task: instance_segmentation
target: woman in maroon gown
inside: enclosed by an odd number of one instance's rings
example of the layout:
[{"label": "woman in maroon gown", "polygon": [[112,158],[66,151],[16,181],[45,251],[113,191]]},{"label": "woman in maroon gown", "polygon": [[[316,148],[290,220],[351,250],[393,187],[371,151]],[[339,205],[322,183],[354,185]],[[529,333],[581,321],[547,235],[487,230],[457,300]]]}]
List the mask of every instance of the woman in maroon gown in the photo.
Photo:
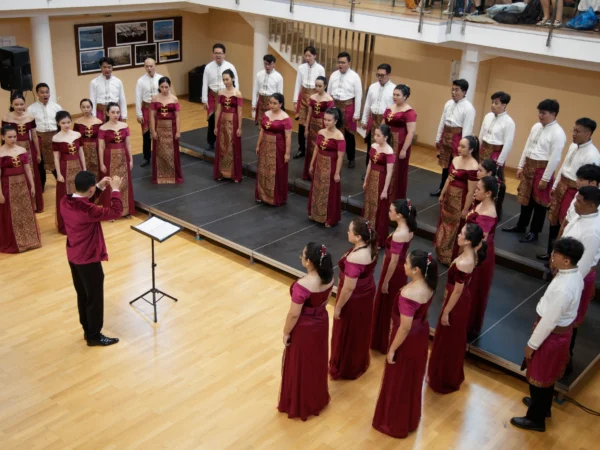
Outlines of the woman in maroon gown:
[{"label": "woman in maroon gown", "polygon": [[498,166],[494,160],[490,159],[487,159],[480,162],[478,171],[477,178],[481,179],[486,176],[491,176],[496,178],[498,185],[498,193],[495,200],[495,204],[498,221],[500,221],[502,210],[502,206],[506,190],[506,185],[504,179],[504,169],[502,166]]},{"label": "woman in maroon gown", "polygon": [[369,152],[369,161],[363,187],[364,193],[364,203],[362,215],[371,225],[377,231],[378,237],[377,247],[384,247],[389,230],[389,220],[390,186],[395,160],[393,150],[389,143],[391,139],[391,133],[390,128],[383,123],[375,132],[373,136],[374,142]]},{"label": "woman in maroon gown", "polygon": [[443,264],[449,265],[451,261],[453,246],[460,229],[461,219],[465,219],[470,209],[477,180],[478,163],[477,158],[479,143],[475,136],[467,136],[460,140],[458,151],[459,156],[455,157],[452,161],[449,168],[449,176],[443,188],[439,199],[440,207],[440,212],[434,244],[438,260]]},{"label": "woman in maroon gown", "polygon": [[410,277],[411,281],[399,293],[394,300],[392,320],[392,341],[389,349],[381,387],[372,424],[374,428],[383,433],[396,438],[406,438],[409,432],[416,430],[420,421],[422,391],[427,362],[429,335],[429,324],[427,318],[427,312],[436,289],[438,280],[437,265],[431,254],[420,250],[414,250],[407,258],[403,268],[406,277]]},{"label": "woman in maroon gown", "polygon": [[215,129],[216,142],[215,153],[213,168],[213,179],[220,180],[224,178],[233,180],[238,184],[242,179],[242,149],[241,138],[242,134],[243,102],[243,98],[241,92],[235,88],[235,77],[232,70],[228,69],[223,72],[222,77],[225,88],[218,93],[218,101],[215,116],[217,119]]},{"label": "woman in maroon gown", "polygon": [[74,131],[81,133],[81,139],[87,170],[94,174],[98,182],[100,179],[100,175],[98,149],[98,131],[103,122],[92,114],[93,105],[90,99],[82,99],[80,103],[80,108],[83,115],[74,121]]},{"label": "woman in maroon gown", "polygon": [[299,417],[304,421],[311,415],[317,415],[328,405],[330,398],[328,391],[328,356],[329,318],[326,308],[333,285],[333,268],[331,256],[327,252],[325,246],[310,242],[304,249],[301,256],[302,263],[308,274],[294,282],[290,289],[291,303],[283,331],[283,342],[285,347],[282,365],[282,380],[279,399],[278,410],[287,413],[289,418]]},{"label": "woman in maroon gown", "polygon": [[394,102],[384,113],[384,123],[390,127],[392,138],[392,145],[396,159],[391,184],[390,194],[392,200],[406,198],[408,175],[409,161],[411,150],[411,145],[416,129],[416,123],[417,117],[416,113],[407,102],[411,92],[410,88],[403,84],[399,84],[395,89],[393,94]]},{"label": "woman in maroon gown", "polygon": [[[108,176],[112,178],[114,176],[119,176],[122,180],[120,189],[123,206],[123,217],[129,217],[135,213],[134,195],[131,174],[133,163],[130,140],[130,130],[126,123],[119,121],[120,115],[120,107],[115,103],[109,103],[105,109],[110,120],[100,127],[98,136],[99,144],[99,153],[101,176]],[[102,200],[105,207],[110,207],[112,187],[107,186],[102,195]]]},{"label": "woman in maroon gown", "polygon": [[337,262],[340,269],[331,345],[331,356],[329,364],[329,372],[333,380],[342,379],[357,379],[368,369],[370,362],[369,344],[370,340],[373,309],[373,300],[376,289],[374,278],[374,271],[377,261],[377,233],[364,218],[356,218],[349,224],[348,239],[354,246]]},{"label": "woman in maroon gown", "polygon": [[181,166],[179,142],[180,136],[180,105],[177,97],[170,93],[171,82],[168,77],[160,77],[159,82],[159,93],[153,96],[150,107],[150,131],[153,139],[152,160],[152,184],[183,184],[183,178]]},{"label": "woman in maroon gown", "polygon": [[41,155],[39,147],[39,143],[36,131],[36,123],[34,118],[26,113],[24,96],[19,93],[11,95],[11,111],[2,118],[2,125],[13,125],[17,133],[18,146],[26,149],[28,153],[28,160],[34,182],[35,192],[35,210],[42,213],[44,208],[43,193],[39,164],[41,161]]},{"label": "woman in maroon gown", "polygon": [[52,146],[57,179],[56,190],[56,223],[59,233],[66,235],[66,232],[62,216],[60,212],[60,203],[62,198],[66,195],[76,193],[75,184],[75,176],[81,171],[86,169],[86,164],[81,141],[81,133],[71,130],[72,119],[70,114],[66,111],[59,111],[56,115],[56,121],[60,131],[52,137]]},{"label": "woman in maroon gown", "polygon": [[[318,132],[315,149],[313,153],[309,171],[312,179],[308,202],[308,215],[310,219],[323,224],[328,228],[337,224],[341,219],[341,169],[346,145],[343,133],[340,130],[343,120],[339,111],[335,108],[330,108],[324,114],[325,128]],[[305,161],[309,160],[307,155]]]},{"label": "woman in maroon gown", "polygon": [[292,123],[284,108],[284,96],[279,93],[274,93],[270,100],[270,110],[265,113],[262,120],[256,151],[258,159],[255,194],[256,203],[265,203],[275,206],[279,206],[287,203],[288,189],[288,165],[290,154]]},{"label": "woman in maroon gown", "polygon": [[305,127],[306,149],[302,179],[306,180],[313,179],[310,173],[310,168],[316,146],[320,145],[317,142],[319,132],[326,127],[324,120],[325,111],[335,106],[333,98],[326,92],[327,84],[327,79],[323,76],[318,76],[315,82],[316,93],[311,96],[309,101]]},{"label": "woman in maroon gown", "polygon": [[405,264],[407,252],[417,226],[416,216],[418,211],[411,205],[410,200],[394,200],[389,209],[389,220],[397,224],[395,231],[386,238],[385,257],[375,299],[371,340],[371,348],[384,354],[388,352],[391,321],[393,304],[399,291],[406,283]]},{"label": "woman in maroon gown", "polygon": [[0,149],[0,253],[19,253],[41,247],[41,237],[34,210],[35,186],[27,149],[17,145],[18,139],[17,129],[12,125],[2,125],[1,135],[4,142]]},{"label": "woman in maroon gown", "polygon": [[463,248],[463,253],[453,261],[448,271],[447,280],[442,309],[436,328],[428,369],[428,384],[436,393],[445,394],[459,390],[464,378],[464,370],[463,366],[467,337],[467,328],[471,298],[469,286],[473,271],[478,263],[484,262],[486,255],[486,244],[482,230],[479,225],[469,223],[463,228],[458,237],[459,246]]}]

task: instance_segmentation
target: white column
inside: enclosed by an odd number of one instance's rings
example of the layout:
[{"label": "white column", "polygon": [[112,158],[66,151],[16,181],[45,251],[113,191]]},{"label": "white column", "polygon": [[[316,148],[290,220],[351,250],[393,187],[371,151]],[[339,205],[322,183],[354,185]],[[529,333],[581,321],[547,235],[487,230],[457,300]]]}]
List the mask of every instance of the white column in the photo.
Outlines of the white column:
[{"label": "white column", "polygon": [[33,55],[32,63],[32,67],[35,74],[34,83],[34,90],[37,83],[44,82],[49,86],[51,94],[51,100],[56,101],[56,94],[52,51],[50,27],[49,20],[49,16],[45,15],[35,16],[30,18],[31,23],[33,48],[29,55]]},{"label": "white column", "polygon": [[254,55],[253,62],[254,66],[253,79],[253,84],[250,90],[253,88],[256,81],[256,76],[259,71],[263,70],[263,58],[268,52],[269,40],[269,21],[268,17],[255,15],[257,16],[253,16],[254,40]]},{"label": "white column", "polygon": [[469,83],[469,88],[466,97],[473,104],[476,89],[480,58],[480,54],[479,50],[468,47],[463,50],[461,60],[459,78],[464,79]]}]

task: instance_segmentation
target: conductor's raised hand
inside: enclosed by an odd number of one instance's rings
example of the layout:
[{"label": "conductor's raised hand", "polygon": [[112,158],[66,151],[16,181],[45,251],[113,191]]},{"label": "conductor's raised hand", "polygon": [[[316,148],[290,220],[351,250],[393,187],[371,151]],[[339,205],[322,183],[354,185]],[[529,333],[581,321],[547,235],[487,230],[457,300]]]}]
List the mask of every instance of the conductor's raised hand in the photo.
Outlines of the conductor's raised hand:
[{"label": "conductor's raised hand", "polygon": [[115,176],[110,179],[110,185],[112,190],[119,190],[122,183],[122,178],[118,176]]},{"label": "conductor's raised hand", "polygon": [[110,185],[111,179],[111,178],[107,176],[103,178],[98,182],[98,186],[102,189],[104,189]]}]

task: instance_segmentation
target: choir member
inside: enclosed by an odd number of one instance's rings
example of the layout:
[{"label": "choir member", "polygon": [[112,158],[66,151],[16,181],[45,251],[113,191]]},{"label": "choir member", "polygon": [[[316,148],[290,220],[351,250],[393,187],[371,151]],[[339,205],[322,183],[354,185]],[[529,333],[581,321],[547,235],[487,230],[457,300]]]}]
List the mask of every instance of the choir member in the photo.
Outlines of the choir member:
[{"label": "choir member", "polygon": [[344,121],[339,111],[335,108],[330,108],[325,111],[323,119],[325,127],[318,133],[309,169],[312,180],[308,202],[308,215],[310,219],[324,224],[327,229],[337,224],[341,219],[341,170],[346,143],[343,134],[340,130]]},{"label": "choir member", "polygon": [[328,391],[328,364],[329,318],[326,307],[333,287],[333,270],[332,259],[325,246],[309,242],[300,256],[303,266],[308,274],[294,282],[290,288],[291,304],[286,319],[283,332],[284,353],[282,365],[282,380],[279,399],[278,410],[287,413],[289,418],[299,417],[305,422],[310,415],[317,415],[328,405],[330,398]]},{"label": "choir member", "polygon": [[387,353],[387,359],[372,425],[378,431],[396,438],[404,438],[411,432],[417,429],[421,415],[422,390],[427,361],[429,336],[429,324],[427,318],[427,312],[436,289],[438,280],[437,265],[431,254],[420,250],[414,250],[408,257],[402,269],[410,281],[393,300],[391,345]]},{"label": "choir member", "polygon": [[446,181],[439,199],[440,207],[440,213],[434,243],[438,260],[442,263],[448,265],[451,261],[453,245],[460,230],[461,219],[466,219],[467,215],[470,210],[477,181],[478,164],[477,159],[479,147],[478,139],[473,136],[467,136],[460,140],[457,157],[453,158],[449,168],[450,174]]},{"label": "choir member", "polygon": [[[100,168],[102,176],[114,177],[117,176],[123,180],[120,188],[122,204],[123,204],[122,215],[128,217],[135,213],[134,195],[131,174],[133,163],[130,140],[130,130],[126,123],[120,121],[121,113],[119,106],[115,103],[111,103],[107,105],[106,110],[109,120],[100,127],[98,135]],[[107,186],[103,193],[102,200],[105,208],[111,207],[112,197],[112,186]]]},{"label": "choir member", "polygon": [[485,260],[487,247],[483,231],[479,225],[472,223],[468,223],[463,227],[458,237],[458,245],[464,250],[452,263],[448,271],[446,287],[442,309],[436,328],[428,369],[428,384],[436,393],[445,394],[459,390],[464,378],[463,364],[467,339],[467,328],[471,298],[471,293],[469,286],[473,271],[477,265]]},{"label": "choir member", "polygon": [[346,52],[340,52],[337,58],[338,70],[331,74],[328,87],[328,92],[333,98],[335,102],[335,106],[341,111],[344,118],[344,134],[346,142],[346,152],[348,160],[348,168],[355,168],[355,155],[356,149],[355,134],[360,117],[362,100],[362,83],[359,75],[350,68],[351,58],[350,54]]},{"label": "choir member", "polygon": [[58,133],[53,136],[52,141],[54,156],[54,164],[56,168],[57,175],[56,196],[56,223],[59,233],[66,234],[64,223],[60,212],[61,200],[64,196],[75,193],[75,176],[81,171],[86,169],[86,163],[83,151],[80,133],[71,129],[72,119],[70,114],[66,111],[60,111],[56,116],[56,121],[60,129]]},{"label": "choir member", "polygon": [[460,140],[464,137],[472,134],[473,127],[476,113],[475,109],[469,100],[465,98],[469,87],[468,81],[462,79],[458,79],[453,82],[451,92],[452,99],[445,104],[438,128],[436,139],[436,146],[438,150],[438,163],[442,168],[442,174],[440,187],[429,195],[434,196],[440,196],[444,187],[447,178],[450,171],[450,165],[452,158],[458,156],[458,149]]},{"label": "choir member", "polygon": [[297,159],[305,156],[306,150],[305,125],[308,112],[309,98],[316,93],[316,79],[321,76],[326,76],[324,67],[316,62],[316,49],[312,46],[307,46],[303,51],[305,62],[299,66],[295,86],[294,97],[294,107],[296,114],[296,118],[299,122],[298,137],[298,143],[299,147],[294,159]]},{"label": "choir member", "polygon": [[144,160],[139,167],[145,167],[150,164],[152,143],[150,128],[150,106],[153,98],[159,91],[159,81],[163,76],[156,72],[156,61],[151,58],[147,58],[144,63],[145,74],[139,78],[136,84],[136,101],[135,99],[137,121],[141,125],[143,140],[143,154]]},{"label": "choir member", "polygon": [[518,200],[521,206],[521,211],[517,224],[501,229],[505,232],[525,233],[530,224],[529,232],[518,242],[525,243],[538,241],[538,234],[542,231],[547,210],[551,202],[550,194],[554,179],[554,172],[560,162],[562,152],[566,142],[566,137],[565,133],[556,120],[559,110],[559,104],[556,100],[546,99],[537,105],[539,121],[532,128],[518,166],[517,177],[520,181],[518,188]]},{"label": "choir member", "polygon": [[256,124],[260,125],[264,113],[269,110],[269,105],[270,97],[275,93],[283,94],[283,78],[281,74],[275,70],[276,59],[274,55],[268,54],[263,57],[264,69],[257,73],[252,96],[252,113]]},{"label": "choir member", "polygon": [[502,91],[492,94],[491,112],[484,117],[480,130],[479,137],[480,143],[480,160],[485,160],[490,158],[496,162],[498,166],[504,167],[507,158],[512,148],[515,134],[515,124],[513,120],[506,111],[508,105],[511,99],[510,95]]},{"label": "choir member", "polygon": [[[503,176],[503,167],[498,165],[494,160],[490,159],[480,160],[480,162],[477,173],[477,179],[479,180],[488,176],[495,177],[498,185],[498,193],[495,200],[496,213],[499,222],[502,215],[502,207],[506,190],[506,185]],[[477,202],[475,199],[472,205],[476,206]]]},{"label": "choir member", "polygon": [[[600,187],[600,167],[594,164],[587,164],[578,169],[576,176],[576,186],[577,190],[585,186],[591,186]],[[568,209],[565,217],[561,224],[560,230],[558,235],[558,239],[562,236],[567,225],[577,216],[574,208],[575,198],[573,198],[572,202]]]},{"label": "choir member", "polygon": [[393,90],[393,99],[394,103],[385,111],[384,116],[385,124],[390,126],[393,143],[392,145],[396,159],[391,184],[391,196],[392,200],[406,198],[407,192],[409,161],[411,149],[411,145],[416,129],[416,122],[417,116],[415,111],[407,102],[411,92],[410,88],[406,85],[400,84]]},{"label": "choir member", "polygon": [[242,151],[241,142],[242,130],[243,98],[241,93],[236,87],[235,74],[228,69],[223,72],[223,81],[225,88],[218,93],[218,97],[215,115],[217,121],[215,129],[216,143],[216,147],[213,168],[213,177],[215,180],[232,179],[237,183],[242,180]]},{"label": "choir member", "polygon": [[42,162],[38,139],[36,131],[36,122],[34,117],[26,112],[25,107],[25,99],[22,93],[16,93],[11,96],[11,107],[9,112],[2,119],[2,125],[13,125],[17,132],[17,141],[19,146],[27,150],[30,169],[33,177],[35,189],[35,208],[37,212],[42,212],[44,208],[43,193],[40,170],[40,163]]},{"label": "choir member", "polygon": [[74,130],[81,134],[81,140],[86,163],[86,168],[95,175],[97,180],[101,180],[99,167],[98,144],[98,131],[103,122],[92,114],[93,105],[90,99],[83,99],[79,102],[82,115],[74,121]]},{"label": "choir member", "polygon": [[344,379],[357,379],[368,369],[370,362],[370,355],[369,348],[373,310],[373,300],[376,290],[374,275],[378,252],[377,247],[377,233],[367,220],[360,218],[356,218],[350,223],[348,233],[348,241],[354,245],[337,263],[340,270],[334,316],[334,320],[331,345],[331,357],[329,363],[329,372],[333,380]]},{"label": "choir member", "polygon": [[276,93],[271,96],[270,105],[270,110],[265,113],[262,120],[256,151],[258,158],[255,194],[256,203],[265,203],[275,206],[279,206],[287,203],[288,187],[288,164],[290,156],[292,125],[291,119],[285,111],[283,94]]},{"label": "choir member", "polygon": [[[309,171],[312,161],[317,139],[318,133],[325,127],[323,118],[326,110],[334,107],[334,99],[326,92],[327,84],[327,79],[321,76],[316,79],[315,84],[316,93],[310,97],[305,126],[306,150],[306,155],[302,179],[307,180],[311,179]],[[343,116],[339,121],[343,125]]]},{"label": "choir member", "polygon": [[151,98],[150,126],[153,148],[151,153],[152,165],[152,184],[183,184],[183,178],[180,157],[179,139],[181,134],[180,117],[180,104],[177,97],[171,93],[171,80],[167,77],[161,77],[158,82],[160,92]]},{"label": "choir member", "polygon": [[389,232],[389,221],[388,217],[389,211],[391,177],[392,179],[395,158],[391,144],[391,133],[390,129],[386,124],[382,124],[375,132],[374,137],[374,142],[369,152],[369,162],[365,179],[363,184],[364,196],[364,204],[362,214],[371,224],[372,227],[377,231],[378,237],[377,245],[380,247],[385,247],[386,237]]},{"label": "choir member", "polygon": [[107,108],[108,104],[113,103],[117,104],[120,108],[121,114],[120,120],[124,122],[127,120],[127,104],[124,91],[123,82],[112,74],[114,63],[113,59],[109,57],[105,57],[100,59],[99,63],[102,74],[95,78],[90,83],[90,93],[89,98],[93,105],[93,109],[92,113],[97,117],[104,122],[108,121],[107,112]]},{"label": "choir member", "polygon": [[17,145],[18,139],[18,132],[13,125],[3,124],[1,129],[2,143],[0,147],[0,253],[19,253],[41,247],[41,237],[34,210],[34,201],[36,188],[34,182],[33,174],[27,149]]},{"label": "choir member", "polygon": [[371,339],[371,348],[384,354],[388,353],[390,327],[394,302],[399,291],[406,283],[405,264],[409,246],[417,226],[417,210],[412,205],[409,199],[405,200],[394,200],[390,205],[388,215],[390,221],[397,224],[394,232],[387,236],[385,248],[385,257],[375,299]]},{"label": "choir member", "polygon": [[525,348],[526,377],[529,384],[530,397],[522,398],[528,409],[525,417],[512,417],[511,424],[519,428],[541,432],[545,432],[545,419],[550,416],[555,382],[562,377],[569,357],[569,344],[572,334],[572,325],[577,316],[577,310],[584,283],[577,266],[584,252],[583,244],[572,238],[561,238],[554,243],[550,266],[557,272],[536,307],[537,319],[531,336]]}]

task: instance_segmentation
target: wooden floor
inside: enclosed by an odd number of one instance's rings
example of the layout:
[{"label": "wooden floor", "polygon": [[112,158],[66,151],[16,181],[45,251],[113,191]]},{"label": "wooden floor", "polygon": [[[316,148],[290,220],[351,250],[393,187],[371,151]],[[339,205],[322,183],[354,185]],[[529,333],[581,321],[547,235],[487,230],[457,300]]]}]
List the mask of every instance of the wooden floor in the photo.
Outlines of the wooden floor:
[{"label": "wooden floor", "polygon": [[[157,246],[158,287],[180,299],[177,304],[165,299],[159,303],[159,324],[153,325],[150,306],[139,302],[133,307],[127,303],[150,286],[150,242],[129,228],[144,219],[143,215],[103,225],[111,261],[105,263],[105,334],[122,338],[120,343],[110,348],[88,348],[83,340],[65,252],[65,239],[56,232],[54,224],[54,187],[51,181],[45,195],[47,210],[39,216],[44,247],[21,255],[0,255],[0,449],[41,449],[345,449],[596,449],[600,438],[598,419],[569,404],[555,407],[545,435],[514,429],[508,422],[512,416],[525,414],[521,399],[527,392],[527,383],[480,362],[467,361],[466,380],[460,392],[442,397],[425,388],[422,425],[406,440],[394,440],[370,428],[384,365],[384,356],[374,355],[370,369],[359,380],[330,382],[331,403],[320,416],[305,422],[290,419],[276,411],[280,380],[282,350],[281,335],[289,303],[288,289],[292,280],[259,264],[250,265],[247,259],[183,233]],[[596,368],[572,396],[595,410],[600,409],[600,374]],[[185,116],[184,128],[201,126],[198,114],[195,119]],[[139,145],[138,127],[133,127],[135,147]]]}]

